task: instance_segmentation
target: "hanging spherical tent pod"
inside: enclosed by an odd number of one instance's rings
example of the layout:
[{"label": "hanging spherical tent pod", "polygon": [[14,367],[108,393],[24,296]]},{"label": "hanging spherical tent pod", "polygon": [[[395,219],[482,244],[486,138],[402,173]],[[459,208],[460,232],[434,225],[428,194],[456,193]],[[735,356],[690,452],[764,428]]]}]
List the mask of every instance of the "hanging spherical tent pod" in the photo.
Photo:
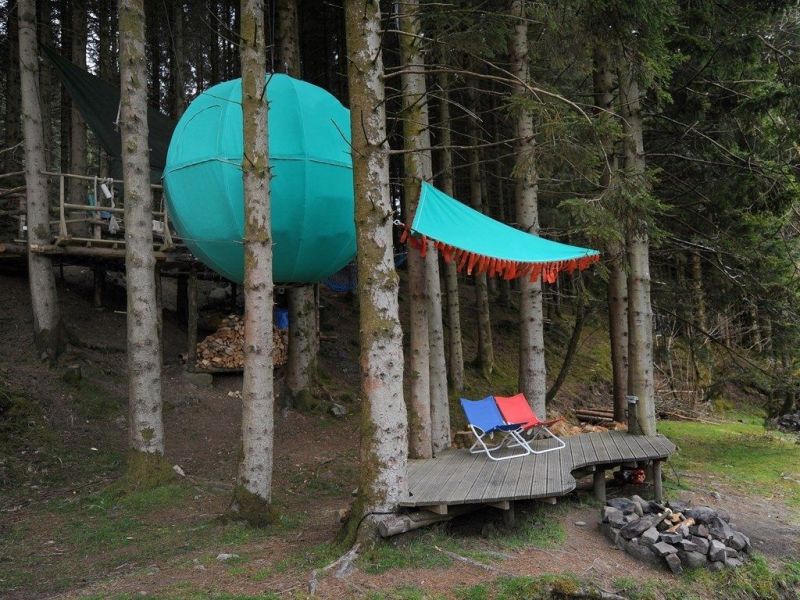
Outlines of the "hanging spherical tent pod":
[{"label": "hanging spherical tent pod", "polygon": [[[313,283],[328,277],[346,265],[355,255],[354,201],[350,139],[349,111],[324,89],[282,74],[268,75],[267,96],[269,103],[269,156],[272,173],[271,188],[273,249],[274,253],[273,278],[277,283]],[[242,283],[244,274],[243,232],[244,228],[242,171],[243,143],[241,99],[241,79],[214,86],[196,98],[181,117],[170,142],[164,176],[169,215],[187,247],[206,265],[233,281]]]}]

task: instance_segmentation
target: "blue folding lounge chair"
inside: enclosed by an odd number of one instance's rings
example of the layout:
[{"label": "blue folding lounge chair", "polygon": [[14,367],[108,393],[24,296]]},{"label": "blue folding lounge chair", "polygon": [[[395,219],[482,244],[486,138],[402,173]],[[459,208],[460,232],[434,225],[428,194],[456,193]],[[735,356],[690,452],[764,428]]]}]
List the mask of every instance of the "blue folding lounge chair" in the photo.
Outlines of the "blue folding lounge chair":
[{"label": "blue folding lounge chair", "polygon": [[[521,436],[521,424],[510,424],[505,422],[492,396],[482,399],[484,400],[473,401],[461,398],[460,402],[467,420],[468,426],[475,436],[477,441],[469,448],[471,454],[484,453],[492,460],[502,460],[524,456],[530,454],[530,448]],[[498,456],[493,455],[504,447],[508,448],[519,447],[522,452]],[[491,438],[496,432],[503,437],[499,444],[492,446],[488,446],[485,440],[487,436]]]}]

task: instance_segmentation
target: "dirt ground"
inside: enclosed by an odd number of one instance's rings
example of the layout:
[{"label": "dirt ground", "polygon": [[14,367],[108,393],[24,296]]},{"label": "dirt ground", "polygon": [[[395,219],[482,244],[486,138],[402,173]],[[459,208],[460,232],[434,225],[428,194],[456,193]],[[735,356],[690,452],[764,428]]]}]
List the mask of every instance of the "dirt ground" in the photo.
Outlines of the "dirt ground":
[{"label": "dirt ground", "polygon": [[[62,516],[42,509],[51,502],[99,493],[120,475],[126,443],[125,314],[120,294],[110,295],[111,305],[98,310],[91,307],[87,272],[71,267],[58,289],[72,345],[59,366],[51,369],[41,363],[32,345],[27,281],[22,275],[0,274],[0,376],[11,389],[36,399],[65,456],[58,478],[58,461],[35,458],[44,449],[31,447],[31,467],[23,482],[0,490],[0,537],[25,523],[24,547],[0,557],[0,597],[17,598],[104,596],[125,593],[157,596],[160,590],[189,585],[191,589],[244,594],[275,592],[281,597],[303,597],[314,562],[297,560],[285,569],[277,567],[287,557],[313,553],[334,538],[340,527],[336,511],[349,505],[357,480],[358,424],[355,403],[357,395],[357,324],[351,298],[327,296],[323,298],[321,362],[326,390],[351,411],[346,418],[280,409],[276,412],[275,503],[289,524],[272,533],[227,542],[224,535],[198,548],[189,546],[154,557],[132,555],[113,567],[99,565],[97,556],[72,557],[69,568],[81,570],[81,577],[56,594],[59,584],[52,576],[67,551],[60,548]],[[187,474],[182,483],[192,492],[174,506],[162,506],[147,518],[163,527],[204,528],[224,512],[235,477],[240,423],[240,376],[215,377],[213,385],[198,385],[187,375],[179,357],[185,350],[185,329],[170,310],[164,316],[164,392],[167,459]],[[320,578],[317,594],[324,598],[351,598],[410,584],[451,598],[456,588],[488,581],[505,574],[524,575],[567,572],[593,579],[609,590],[617,577],[669,581],[673,576],[640,563],[613,547],[597,532],[597,509],[586,502],[572,501],[554,516],[564,527],[566,541],[548,549],[526,548],[495,552],[497,559],[487,567],[459,560],[447,567],[395,568],[376,575],[358,569],[343,581],[330,576]],[[707,491],[708,480],[696,482],[701,490],[684,494],[699,502],[726,507],[761,552],[773,559],[800,555],[800,531],[784,506],[737,494],[720,484]],[[84,379],[92,382],[95,401],[111,398],[115,404],[99,416],[88,416],[62,378],[66,365],[80,364]],[[483,548],[482,524],[500,519],[498,511],[488,510],[451,523],[444,531]],[[37,557],[42,576],[32,573],[27,582],[2,592],[3,570],[14,566],[20,555]],[[223,551],[247,556],[247,564],[236,569],[213,558]],[[111,457],[100,465],[98,457]]]}]

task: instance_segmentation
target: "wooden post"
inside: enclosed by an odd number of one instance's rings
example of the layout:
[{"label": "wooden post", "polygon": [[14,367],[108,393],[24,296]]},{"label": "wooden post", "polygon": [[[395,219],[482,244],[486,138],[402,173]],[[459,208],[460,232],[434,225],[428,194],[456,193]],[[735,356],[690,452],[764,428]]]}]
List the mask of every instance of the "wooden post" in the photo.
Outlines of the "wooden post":
[{"label": "wooden post", "polygon": [[593,475],[593,489],[595,498],[602,503],[605,504],[606,500],[606,492],[605,469],[599,466],[598,466]]},{"label": "wooden post", "polygon": [[663,502],[662,470],[662,460],[653,461],[652,468],[653,478],[654,500],[659,504]]},{"label": "wooden post", "polygon": [[105,269],[99,261],[93,265],[93,304],[95,308],[102,308],[102,303],[105,280]]},{"label": "wooden post", "polygon": [[198,314],[197,291],[197,275],[195,267],[192,267],[188,281],[187,308],[187,341],[188,345],[187,354],[187,366],[189,370],[193,370],[196,366],[197,360],[197,330]]},{"label": "wooden post", "polygon": [[507,509],[503,511],[503,522],[506,527],[513,527],[515,523],[515,503],[510,501]]},{"label": "wooden post", "polygon": [[157,261],[154,268],[155,289],[157,321],[157,328],[159,343],[161,350],[161,360],[163,365],[163,350],[164,346],[163,323],[163,290],[161,272],[161,265]]},{"label": "wooden post", "polygon": [[184,275],[178,275],[176,278],[176,315],[181,322],[186,322],[187,318],[188,292],[187,287],[187,281],[188,277]]}]

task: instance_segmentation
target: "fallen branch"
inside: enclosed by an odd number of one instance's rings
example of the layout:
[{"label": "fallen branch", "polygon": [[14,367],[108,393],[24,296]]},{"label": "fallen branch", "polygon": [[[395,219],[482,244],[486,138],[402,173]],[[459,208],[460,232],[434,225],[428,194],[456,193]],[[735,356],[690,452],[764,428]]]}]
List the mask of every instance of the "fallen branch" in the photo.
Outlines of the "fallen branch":
[{"label": "fallen branch", "polygon": [[308,584],[309,594],[313,596],[316,592],[319,576],[325,574],[336,568],[334,575],[337,578],[342,578],[349,574],[352,568],[352,564],[358,555],[360,544],[355,544],[350,550],[328,565],[320,569],[316,569],[312,571]]},{"label": "fallen branch", "polygon": [[488,564],[477,561],[450,551],[446,550],[434,545],[434,548],[438,551],[455,560],[490,572],[513,576],[513,573],[503,570]]},{"label": "fallen branch", "polygon": [[706,424],[713,424],[711,425],[719,424],[718,422],[702,419],[698,417],[694,417],[680,413],[664,411],[660,411],[660,415],[676,420],[685,421],[698,422]]}]

